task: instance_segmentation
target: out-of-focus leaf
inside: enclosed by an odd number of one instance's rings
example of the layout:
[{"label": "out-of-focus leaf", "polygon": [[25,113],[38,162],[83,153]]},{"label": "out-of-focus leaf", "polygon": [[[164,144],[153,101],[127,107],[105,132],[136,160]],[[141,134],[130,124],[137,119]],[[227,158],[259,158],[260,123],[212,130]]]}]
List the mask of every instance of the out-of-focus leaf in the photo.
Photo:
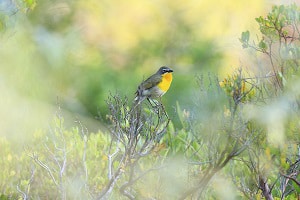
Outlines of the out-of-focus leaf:
[{"label": "out-of-focus leaf", "polygon": [[263,40],[261,40],[258,45],[260,49],[261,48],[264,52],[267,48],[267,45],[265,41]]},{"label": "out-of-focus leaf", "polygon": [[242,47],[245,48],[246,48],[250,45],[248,45],[250,36],[250,32],[248,31],[244,31],[246,32],[242,32],[240,40],[241,44],[242,42]]}]

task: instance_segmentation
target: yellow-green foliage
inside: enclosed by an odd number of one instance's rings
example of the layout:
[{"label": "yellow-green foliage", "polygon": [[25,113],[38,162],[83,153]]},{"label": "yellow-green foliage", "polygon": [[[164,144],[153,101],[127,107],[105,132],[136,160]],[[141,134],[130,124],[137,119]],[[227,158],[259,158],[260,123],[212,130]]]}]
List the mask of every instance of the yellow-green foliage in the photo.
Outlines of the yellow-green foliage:
[{"label": "yellow-green foliage", "polygon": [[[0,138],[0,199],[95,199],[107,187],[112,190],[107,193],[108,199],[124,199],[126,195],[132,198],[180,199],[260,199],[270,194],[275,199],[299,199],[299,133],[300,127],[299,98],[300,94],[299,61],[299,8],[294,4],[290,6],[274,6],[268,16],[256,18],[261,32],[257,41],[252,42],[249,31],[243,32],[240,40],[243,46],[263,55],[267,62],[263,60],[258,73],[238,70],[221,81],[215,76],[197,76],[198,85],[193,89],[193,79],[197,69],[208,68],[219,64],[222,57],[214,44],[215,38],[207,40],[203,35],[202,28],[193,28],[202,20],[212,15],[197,15],[202,4],[187,3],[186,11],[191,9],[192,15],[182,9],[185,4],[174,1],[158,4],[153,1],[146,3],[147,7],[143,7],[141,1],[131,0],[132,6],[126,1],[121,2],[92,0],[86,1],[52,1],[50,9],[47,1],[26,0],[17,2],[22,11],[13,36],[5,38],[0,49],[1,71],[0,79],[2,119],[10,118],[13,123],[9,123]],[[111,111],[107,118],[110,123],[106,132],[96,122],[97,133],[89,132],[81,121],[67,129],[62,115],[56,115],[48,128],[41,128],[39,123],[34,123],[34,127],[41,130],[27,134],[19,125],[28,121],[31,117],[20,117],[20,113],[37,112],[38,116],[42,115],[42,106],[34,102],[30,108],[27,97],[53,102],[56,96],[62,95],[67,108],[95,116],[98,105],[101,111]],[[152,72],[153,67],[166,62],[175,64],[173,89],[168,92],[162,101],[171,119],[161,115],[162,107],[147,106],[134,116],[129,103],[140,76]],[[0,30],[12,31],[8,27],[14,16],[0,11]],[[119,90],[129,96],[124,102],[119,96],[104,104],[109,90]],[[29,139],[17,148],[8,134],[15,131]],[[13,105],[19,105],[14,113],[10,115]],[[115,176],[109,177],[110,169]],[[205,27],[212,25],[206,22]],[[162,9],[166,4],[168,9]]]},{"label": "yellow-green foliage", "polygon": [[[0,138],[1,152],[1,158],[0,162],[1,167],[0,176],[0,193],[10,196],[21,196],[21,192],[18,192],[17,187],[25,193],[28,192],[32,198],[54,199],[59,198],[60,191],[59,184],[65,189],[69,198],[91,198],[86,191],[98,191],[104,186],[106,179],[106,163],[107,158],[105,154],[105,148],[107,147],[108,137],[103,133],[90,133],[87,135],[82,135],[79,127],[75,127],[70,130],[63,129],[63,120],[55,118],[53,127],[51,127],[49,132],[38,132],[33,138],[31,145],[25,146],[23,152],[15,152],[11,143],[4,138]],[[55,184],[48,171],[35,161],[34,157],[50,169],[54,178],[58,185]],[[60,178],[60,171],[64,161],[66,162],[65,169]]]}]

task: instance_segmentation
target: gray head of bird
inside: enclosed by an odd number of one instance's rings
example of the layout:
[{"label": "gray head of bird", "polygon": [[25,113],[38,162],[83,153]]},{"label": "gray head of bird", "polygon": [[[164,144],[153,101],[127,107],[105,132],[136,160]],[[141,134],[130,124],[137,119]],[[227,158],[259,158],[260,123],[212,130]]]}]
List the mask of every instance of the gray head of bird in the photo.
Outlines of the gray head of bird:
[{"label": "gray head of bird", "polygon": [[170,73],[174,71],[168,67],[164,66],[162,66],[157,72],[157,73],[163,75],[161,74]]}]

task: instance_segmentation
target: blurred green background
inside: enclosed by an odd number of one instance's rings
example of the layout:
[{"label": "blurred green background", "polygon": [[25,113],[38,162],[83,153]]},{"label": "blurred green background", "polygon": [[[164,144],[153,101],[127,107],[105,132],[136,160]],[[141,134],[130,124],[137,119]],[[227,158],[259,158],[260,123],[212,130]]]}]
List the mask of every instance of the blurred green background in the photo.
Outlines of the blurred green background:
[{"label": "blurred green background", "polygon": [[104,120],[108,110],[105,101],[110,93],[119,93],[123,96],[127,96],[131,102],[134,97],[134,93],[139,83],[157,70],[160,66],[167,65],[174,69],[174,78],[170,91],[162,98],[169,114],[176,124],[177,116],[175,111],[176,101],[180,104],[183,109],[193,102],[194,94],[197,88],[195,76],[209,73],[225,75],[240,65],[243,58],[242,49],[238,39],[242,30],[257,30],[257,26],[253,19],[263,14],[270,5],[268,1],[256,0],[252,1],[240,0],[183,1],[177,0],[156,1],[122,0],[54,0],[50,1],[22,0],[1,0],[0,5],[0,27],[1,31],[0,44],[0,88],[1,92],[0,105],[0,134],[13,138],[19,138],[21,134],[28,133],[48,125],[49,120],[57,108],[57,104],[74,118],[78,117],[85,122],[90,129],[100,129],[100,123],[94,120],[100,115]]}]

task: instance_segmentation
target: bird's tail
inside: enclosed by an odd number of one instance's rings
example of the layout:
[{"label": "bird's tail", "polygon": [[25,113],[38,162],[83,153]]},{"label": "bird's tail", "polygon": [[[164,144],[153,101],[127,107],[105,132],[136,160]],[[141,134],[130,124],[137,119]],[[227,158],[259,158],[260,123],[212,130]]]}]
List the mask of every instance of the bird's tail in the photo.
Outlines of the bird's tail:
[{"label": "bird's tail", "polygon": [[137,90],[135,93],[136,96],[134,100],[134,105],[138,105],[143,101],[147,98],[145,97],[147,96],[143,95],[143,91],[139,86]]}]

